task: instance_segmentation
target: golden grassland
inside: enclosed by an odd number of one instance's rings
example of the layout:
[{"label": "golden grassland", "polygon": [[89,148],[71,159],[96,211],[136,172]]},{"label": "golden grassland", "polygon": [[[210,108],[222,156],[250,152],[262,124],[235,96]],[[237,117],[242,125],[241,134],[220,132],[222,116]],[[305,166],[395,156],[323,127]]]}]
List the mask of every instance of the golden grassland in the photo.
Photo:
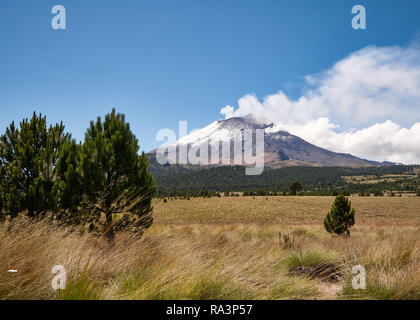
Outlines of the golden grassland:
[{"label": "golden grassland", "polygon": [[[333,201],[333,197],[224,197],[219,198],[193,198],[189,200],[154,200],[154,225],[139,239],[129,234],[118,234],[112,245],[89,234],[82,234],[55,226],[46,221],[32,222],[22,219],[0,224],[0,299],[361,299],[420,299],[420,197],[350,197],[356,212],[356,222],[350,237],[332,236],[323,230],[322,221]],[[66,289],[57,292],[51,288],[52,268],[56,264],[65,265],[68,277]],[[367,271],[366,290],[354,290],[351,286],[351,268],[360,263]],[[7,269],[17,269],[18,273],[8,273]],[[288,242],[282,235],[288,235]]]},{"label": "golden grassland", "polygon": [[[264,223],[287,224],[322,224],[323,219],[331,207],[334,197],[307,196],[281,197],[246,197],[198,198],[169,200],[165,203],[161,200],[155,200],[154,207],[154,218],[156,224],[221,223]],[[361,197],[355,196],[349,198],[357,212],[356,225],[372,224],[377,225],[411,225],[420,223],[420,197]]]}]

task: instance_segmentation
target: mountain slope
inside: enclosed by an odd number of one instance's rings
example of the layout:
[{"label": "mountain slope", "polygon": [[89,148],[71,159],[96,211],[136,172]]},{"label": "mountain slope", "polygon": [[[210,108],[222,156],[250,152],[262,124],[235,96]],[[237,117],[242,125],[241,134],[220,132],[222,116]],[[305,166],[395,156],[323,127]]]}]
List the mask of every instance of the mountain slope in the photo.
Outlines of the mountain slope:
[{"label": "mountain slope", "polygon": [[[276,131],[273,124],[265,119],[259,118],[253,115],[249,115],[244,117],[236,117],[225,120],[217,121],[178,140],[175,144],[171,145],[178,152],[183,146],[187,151],[191,148],[197,149],[204,144],[223,142],[230,144],[230,164],[233,164],[233,140],[242,137],[242,131],[251,129],[254,133],[256,129],[264,129],[264,162],[266,166],[273,167],[278,167],[294,165],[329,166],[345,166],[358,167],[369,166],[388,165],[388,163],[382,163],[361,159],[352,155],[334,152],[315,146],[300,138],[285,131]],[[222,154],[222,148],[219,143],[219,155]],[[208,147],[209,158],[211,155],[211,148]],[[153,158],[154,149],[149,156]],[[255,135],[253,138],[255,144]],[[223,162],[219,161],[218,165]]]}]

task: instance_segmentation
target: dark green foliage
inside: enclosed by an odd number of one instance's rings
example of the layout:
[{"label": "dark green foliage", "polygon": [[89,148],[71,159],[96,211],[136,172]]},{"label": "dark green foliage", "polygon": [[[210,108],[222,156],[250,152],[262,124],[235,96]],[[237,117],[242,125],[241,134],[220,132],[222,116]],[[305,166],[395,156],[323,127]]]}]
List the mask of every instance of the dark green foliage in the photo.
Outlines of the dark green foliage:
[{"label": "dark green foliage", "polygon": [[87,225],[90,231],[99,229],[94,224],[105,218],[105,234],[112,237],[115,230],[131,229],[137,231],[141,231],[151,225],[151,199],[156,187],[152,176],[148,169],[148,160],[144,154],[138,155],[139,150],[138,141],[125,121],[124,115],[118,114],[113,110],[103,122],[98,118],[96,123],[92,122],[86,133],[84,144],[77,144],[68,134],[64,133],[64,127],[61,123],[47,128],[46,118],[34,113],[32,118],[23,120],[19,129],[12,123],[0,139],[0,219],[6,215],[14,218],[18,213],[25,212],[31,217],[41,217],[49,210],[59,222]]},{"label": "dark green foliage", "polygon": [[[124,227],[134,223],[139,227],[146,228],[151,225],[152,221],[150,214],[151,210],[151,198],[155,191],[155,184],[152,176],[148,169],[148,162],[144,154],[138,155],[139,148],[137,139],[130,129],[129,125],[125,120],[125,116],[112,110],[110,114],[106,115],[104,123],[99,117],[96,122],[92,121],[86,133],[84,143],[81,147],[80,156],[80,171],[82,176],[84,192],[93,207],[105,215],[107,228],[106,234],[112,238],[114,228]],[[113,214],[123,214],[123,220],[118,220],[118,226],[113,219]],[[128,224],[130,219],[135,219],[135,222],[131,220]]]},{"label": "dark green foliage", "polygon": [[26,210],[29,217],[38,216],[48,210],[55,209],[58,205],[54,190],[54,186],[56,179],[56,167],[59,156],[60,147],[70,140],[70,135],[65,133],[63,124],[57,124],[47,128],[46,118],[41,115],[37,116],[35,112],[30,120],[24,119],[20,124],[20,128],[16,128],[14,122],[7,128],[5,134],[0,137],[0,209],[7,215],[13,218],[20,212]]},{"label": "dark green foliage", "polygon": [[57,180],[55,186],[55,193],[61,209],[77,210],[82,200],[84,188],[83,187],[84,182],[82,179],[80,164],[80,157],[81,145],[78,145],[74,140],[66,143],[61,147],[57,164],[56,169]]},{"label": "dark green foliage", "polygon": [[[191,197],[202,197],[206,198],[217,197],[221,197],[220,193],[216,191],[212,191],[202,190],[200,191],[173,191],[165,192],[159,191],[156,193],[156,197],[160,198],[171,197],[178,197],[181,199],[187,199]],[[235,194],[230,192],[230,196],[235,196]]]},{"label": "dark green foliage", "polygon": [[324,220],[324,227],[326,231],[330,233],[350,235],[350,227],[355,224],[355,210],[351,206],[351,202],[345,196],[341,194],[336,197],[330,212],[327,215]]},{"label": "dark green foliage", "polygon": [[[263,190],[259,189],[261,190],[251,191],[245,191],[243,192],[243,196],[272,196],[276,194],[275,192],[265,191],[267,190]],[[232,196],[234,195],[232,192]]]},{"label": "dark green foliage", "polygon": [[290,193],[291,195],[295,195],[299,192],[302,191],[303,188],[301,183],[296,181],[295,181],[291,183],[289,187]]},{"label": "dark green foliage", "polygon": [[329,196],[340,193],[355,194],[362,192],[368,195],[377,190],[387,191],[388,190],[410,192],[417,190],[420,183],[420,179],[406,179],[402,181],[391,181],[365,184],[348,182],[342,177],[348,176],[400,174],[409,173],[419,166],[406,166],[402,165],[394,166],[358,168],[334,167],[310,167],[300,166],[279,168],[275,169],[266,167],[261,175],[253,176],[245,176],[245,168],[240,166],[201,167],[199,166],[191,167],[175,165],[162,166],[157,163],[149,153],[148,155],[152,165],[150,169],[156,179],[159,197],[181,195],[189,192],[191,197],[203,190],[229,192],[256,192],[260,189],[281,194],[288,190],[291,181],[298,181],[303,185],[302,195],[322,195]]}]

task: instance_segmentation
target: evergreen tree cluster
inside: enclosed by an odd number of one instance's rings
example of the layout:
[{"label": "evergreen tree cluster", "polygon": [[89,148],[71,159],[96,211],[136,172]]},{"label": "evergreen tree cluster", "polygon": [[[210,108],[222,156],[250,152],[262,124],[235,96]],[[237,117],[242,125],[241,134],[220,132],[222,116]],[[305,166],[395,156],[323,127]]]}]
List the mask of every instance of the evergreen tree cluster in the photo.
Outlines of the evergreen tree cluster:
[{"label": "evergreen tree cluster", "polygon": [[204,190],[211,192],[233,192],[262,193],[266,195],[275,194],[279,195],[293,193],[289,186],[295,181],[299,182],[303,188],[295,191],[300,195],[336,196],[340,194],[348,195],[353,194],[373,194],[377,191],[386,192],[392,191],[400,193],[413,193],[420,188],[420,177],[413,179],[409,177],[398,180],[380,180],[374,183],[367,183],[353,182],[343,178],[347,176],[362,176],[375,175],[379,178],[388,175],[399,175],[409,173],[415,169],[418,170],[419,166],[397,165],[360,168],[338,167],[314,167],[300,166],[277,168],[266,167],[261,175],[251,176],[245,175],[245,168],[241,166],[228,166],[210,167],[170,165],[162,166],[156,163],[152,156],[148,154],[151,165],[151,171],[156,180],[158,188],[158,193],[164,196],[177,196],[187,193],[196,194]]},{"label": "evergreen tree cluster", "polygon": [[100,117],[95,121],[91,121],[83,142],[78,144],[65,129],[62,123],[47,127],[46,116],[34,114],[31,119],[24,119],[17,128],[13,121],[0,138],[0,217],[14,218],[21,213],[26,213],[29,217],[41,218],[51,211],[57,220],[78,224],[87,223],[92,230],[102,218],[104,222],[106,236],[113,237],[114,231],[135,226],[140,230],[151,226],[151,200],[156,188],[154,180],[148,169],[148,161],[144,153],[140,155],[138,142],[124,116],[113,111],[102,121]]}]

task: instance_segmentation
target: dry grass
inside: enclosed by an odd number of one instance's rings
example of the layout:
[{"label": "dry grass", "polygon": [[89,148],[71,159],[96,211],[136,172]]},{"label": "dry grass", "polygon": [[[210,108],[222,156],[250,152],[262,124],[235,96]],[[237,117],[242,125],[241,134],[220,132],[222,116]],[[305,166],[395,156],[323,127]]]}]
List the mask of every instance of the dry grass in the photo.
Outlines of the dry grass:
[{"label": "dry grass", "polygon": [[[155,203],[155,223],[140,240],[125,234],[118,234],[113,245],[87,234],[81,234],[43,222],[29,223],[26,219],[0,224],[0,299],[7,299],[351,299],[355,298],[388,299],[420,299],[420,214],[416,211],[418,198],[404,198],[406,203],[399,202],[397,198],[366,199],[351,199],[357,211],[357,219],[350,238],[332,237],[324,231],[320,221],[332,203],[332,198],[321,197],[291,198],[252,198],[236,198],[179,200]],[[69,276],[66,289],[58,292],[51,289],[52,267],[57,264],[64,265]],[[367,290],[352,290],[351,285],[351,266],[361,263],[367,270]],[[279,231],[294,240],[292,246],[279,245]],[[338,270],[342,276],[336,283],[328,275]],[[7,269],[17,269],[18,273],[8,273]]]},{"label": "dry grass", "polygon": [[[154,200],[154,215],[155,223],[160,224],[218,223],[254,223],[303,224],[320,224],[334,201],[334,197],[305,196],[298,197],[251,197],[193,198],[186,200],[169,200],[165,203],[161,200]],[[364,197],[352,196],[350,200],[357,213],[356,224],[363,225],[369,224],[376,225],[420,225],[420,197]]]}]

